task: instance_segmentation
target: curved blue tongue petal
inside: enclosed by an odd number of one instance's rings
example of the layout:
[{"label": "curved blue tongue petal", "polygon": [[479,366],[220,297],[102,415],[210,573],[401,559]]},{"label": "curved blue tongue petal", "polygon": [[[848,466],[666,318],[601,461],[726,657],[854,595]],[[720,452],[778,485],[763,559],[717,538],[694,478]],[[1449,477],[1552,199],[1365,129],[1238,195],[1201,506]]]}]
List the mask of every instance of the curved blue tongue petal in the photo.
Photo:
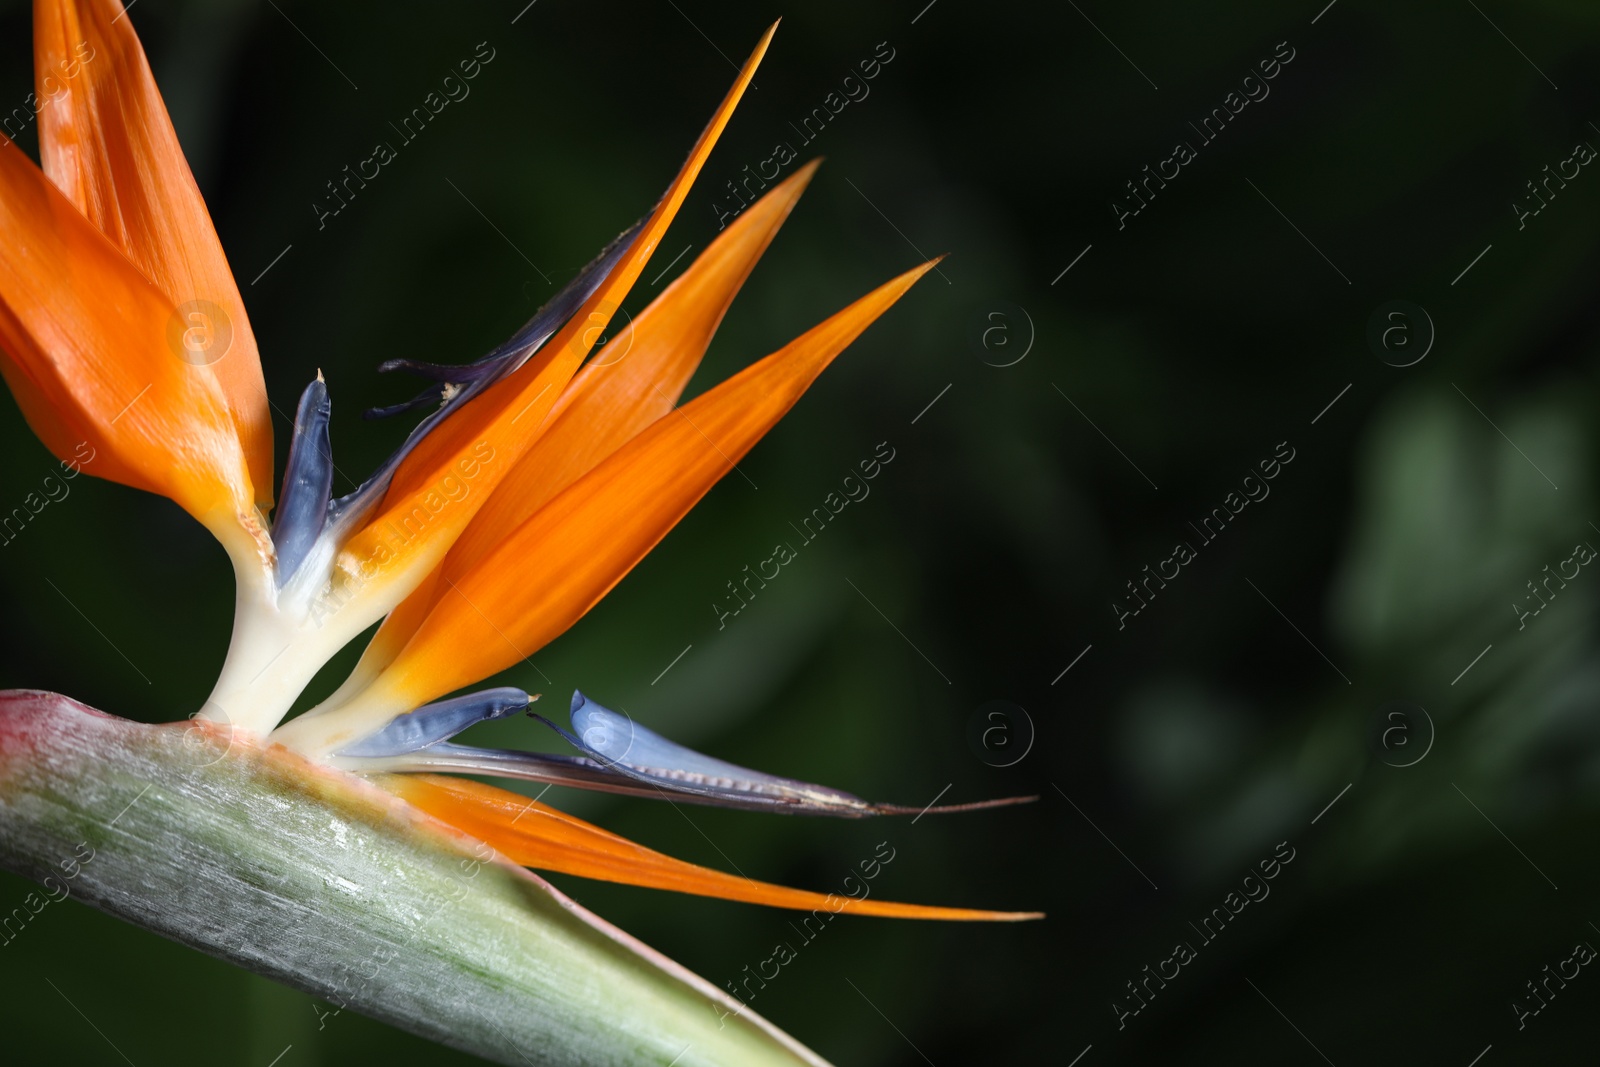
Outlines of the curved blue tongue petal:
[{"label": "curved blue tongue petal", "polygon": [[367,758],[401,756],[441,742],[480,722],[507,717],[523,710],[534,700],[525,691],[510,687],[501,687],[437,702],[399,716],[379,731],[339,751],[336,755]]},{"label": "curved blue tongue petal", "polygon": [[692,782],[697,779],[722,780],[726,783],[767,784],[821,789],[805,783],[769,775],[710,757],[668,739],[634,722],[630,717],[607,708],[575,691],[572,699],[570,716],[582,750],[598,761],[621,766],[651,777],[668,777]]},{"label": "curved blue tongue petal", "polygon": [[574,691],[570,713],[575,734],[559,731],[589,758],[635,780],[650,784],[670,794],[688,794],[714,801],[733,802],[733,806],[790,806],[802,810],[870,814],[876,806],[850,793],[807,782],[770,775],[710,757],[672,741]]},{"label": "curved blue tongue petal", "polygon": [[862,817],[871,815],[966,811],[1029,802],[1035,797],[1017,797],[925,808],[870,802],[848,792],[821,785],[767,774],[710,757],[676,743],[603,706],[575,691],[571,702],[571,716],[576,736],[539,717],[597,764],[653,789],[662,799],[681,798],[709,805],[804,814]]}]

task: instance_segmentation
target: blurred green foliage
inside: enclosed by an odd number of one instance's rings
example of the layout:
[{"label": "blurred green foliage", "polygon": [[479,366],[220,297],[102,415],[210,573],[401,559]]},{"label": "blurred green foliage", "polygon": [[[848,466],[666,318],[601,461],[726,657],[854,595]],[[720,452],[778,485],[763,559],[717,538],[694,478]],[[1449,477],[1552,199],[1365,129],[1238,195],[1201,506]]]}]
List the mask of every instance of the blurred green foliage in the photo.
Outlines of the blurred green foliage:
[{"label": "blurred green foliage", "polygon": [[[985,814],[841,825],[565,794],[559,804],[695,862],[827,890],[886,839],[897,851],[874,892],[928,902],[1048,910],[1046,923],[996,929],[841,919],[751,1003],[838,1064],[982,1063],[1102,1062],[1316,1062],[1385,1063],[1570,1061],[1588,1048],[1595,978],[1580,978],[1520,1031],[1510,1003],[1600,922],[1591,838],[1600,797],[1600,668],[1593,653],[1600,577],[1586,569],[1520,629],[1530,583],[1600,534],[1595,463],[1598,177],[1585,170],[1521,227],[1511,204],[1583,139],[1600,146],[1600,9],[1580,2],[1266,4],[927,5],[535,4],[454,5],[143,1],[135,20],[247,297],[280,414],[320,367],[336,398],[335,457],[342,473],[367,472],[405,431],[356,417],[407,389],[371,373],[382,358],[467,361],[505,336],[659,193],[763,25],[786,18],[759,78],[658,257],[705,248],[729,182],[784,139],[829,161],[730,314],[692,391],[741,367],[925,254],[955,253],[854,346],[740,468],[720,486],[590,617],[502,680],[562,698],[576,686],[718,756],[907,803],[1038,792],[1035,806]],[[58,689],[113,712],[158,722],[198,708],[227,647],[232,581],[221,551],[168,503],[84,478],[3,550],[0,685]],[[301,1067],[381,1054],[456,1063],[461,1057],[347,1014],[320,1028],[310,999],[72,905],[52,909],[0,952],[7,1047],[22,1061],[236,1063]],[[557,878],[580,901],[719,984],[796,938],[784,913]],[[856,504],[724,630],[710,604],[882,440],[898,455]],[[497,51],[471,89],[322,230],[313,203],[481,40]],[[1120,1030],[1113,1004],[1282,840],[1298,853],[1257,903]],[[1296,460],[1122,630],[1112,605],[1282,440]],[[1283,41],[1296,58],[1122,230],[1112,202]],[[1396,369],[1368,350],[1368,316],[1396,298],[1425,306],[1438,336],[1425,360]],[[992,698],[1017,702],[1038,730],[1026,759],[997,769],[968,744],[969,717]],[[896,58],[807,146],[789,129],[885,40]],[[1391,701],[1424,707],[1435,732],[1425,759],[1400,769],[1371,743]],[[0,504],[20,502],[53,463],[8,405]],[[0,105],[30,91],[28,5],[0,2]],[[1026,309],[1035,341],[1025,360],[1003,369],[973,340],[1007,304]],[[532,722],[486,726],[489,743],[542,745]],[[653,265],[627,306],[641,309],[657,289]],[[354,648],[318,682],[324,693],[354,661]],[[6,876],[0,903],[28,891]]]}]

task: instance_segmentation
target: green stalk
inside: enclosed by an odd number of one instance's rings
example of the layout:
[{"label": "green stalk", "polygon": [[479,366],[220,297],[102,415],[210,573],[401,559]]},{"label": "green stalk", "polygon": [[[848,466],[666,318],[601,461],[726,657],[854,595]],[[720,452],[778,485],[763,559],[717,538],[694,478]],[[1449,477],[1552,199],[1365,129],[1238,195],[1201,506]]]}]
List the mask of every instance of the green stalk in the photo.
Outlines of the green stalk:
[{"label": "green stalk", "polygon": [[104,715],[64,697],[40,692],[0,692],[0,866],[37,881],[70,879],[72,896],[132,923],[301,990],[339,1011],[352,1010],[505,1065],[574,1065],[824,1065],[825,1061],[711,985],[588,912],[537,877],[365,781],[203,722],[148,726]]}]

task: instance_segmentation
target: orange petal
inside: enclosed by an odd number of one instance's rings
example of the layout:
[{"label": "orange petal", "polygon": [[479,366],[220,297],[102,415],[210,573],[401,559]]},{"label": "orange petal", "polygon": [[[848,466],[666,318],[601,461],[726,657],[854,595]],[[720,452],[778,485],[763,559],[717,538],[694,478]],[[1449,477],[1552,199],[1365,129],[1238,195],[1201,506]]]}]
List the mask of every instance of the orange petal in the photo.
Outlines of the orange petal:
[{"label": "orange petal", "polygon": [[[629,252],[574,317],[528,363],[469,402],[420,442],[400,467],[373,521],[347,543],[339,565],[359,577],[360,584],[397,601],[441,558],[498,483],[537,440],[556,401],[645,266],[679,208],[750,81],[776,29],[776,23],[764,35],[669,188],[633,242]],[[466,484],[458,500],[441,488]]]},{"label": "orange petal", "polygon": [[273,498],[272,430],[257,348],[240,294],[131,22],[118,0],[36,0],[34,19],[40,153],[45,173],[111,242],[177,306],[185,329],[178,331],[193,359],[216,377],[247,460],[256,500],[264,506]]},{"label": "orange petal", "polygon": [[90,473],[170,497],[217,531],[254,511],[246,465],[224,397],[210,372],[179,357],[169,342],[175,311],[170,301],[111,245],[14,144],[0,136],[0,350],[0,366],[30,425],[57,457]]},{"label": "orange petal", "polygon": [[450,551],[447,572],[453,576],[469,571],[481,556],[557,494],[675,406],[732,301],[813,176],[820,161],[812,161],[744,212],[592,362],[581,370],[557,402],[544,433],[503,482]]},{"label": "orange petal", "polygon": [[821,920],[838,913],[903,918],[979,921],[1017,921],[1042,918],[1042,913],[1004,912],[918,905],[794,889],[744,878],[674,859],[520,795],[476,782],[426,775],[397,775],[376,779],[379,785],[434,817],[490,845],[512,861],[527,867],[600,880],[778,907],[827,913]]},{"label": "orange petal", "polygon": [[[540,437],[513,468],[454,543],[440,569],[455,579],[472,568],[479,558],[557,494],[661,416],[671,411],[701,360],[726,310],[810,181],[820,161],[813,160],[737,217],[700,256],[592,361],[579,372],[557,402]],[[437,580],[437,571],[389,615],[366,649],[345,695],[359,690],[395,657],[448,585]]]},{"label": "orange petal", "polygon": [[905,273],[839,312],[788,345],[660,419],[579,479],[487,553],[473,570],[458,579],[442,575],[446,591],[393,662],[365,690],[342,706],[292,720],[275,736],[304,752],[330,752],[437,696],[472,683],[525,658],[571,626],[622,579],[799,398],[824,368],[937,261]]}]

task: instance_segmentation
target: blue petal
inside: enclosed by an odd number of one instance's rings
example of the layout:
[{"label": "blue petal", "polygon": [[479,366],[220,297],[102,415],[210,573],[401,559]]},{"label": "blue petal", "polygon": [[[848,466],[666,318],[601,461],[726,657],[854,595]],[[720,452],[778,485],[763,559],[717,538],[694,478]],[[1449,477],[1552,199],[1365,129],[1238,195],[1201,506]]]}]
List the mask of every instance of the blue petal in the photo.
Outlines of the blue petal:
[{"label": "blue petal", "polygon": [[[588,790],[654,798],[662,798],[660,789],[583,757],[468,746],[442,741],[399,756],[343,761],[349,769],[370,773],[391,772],[407,773],[444,772],[476,774],[541,782]],[[685,798],[695,803],[697,798]]]},{"label": "blue petal", "polygon": [[329,431],[331,403],[326,385],[320,375],[305,388],[299,401],[280,498],[274,516],[271,534],[277,555],[276,578],[280,588],[293,576],[324,529],[329,508],[333,469]]},{"label": "blue petal", "polygon": [[532,699],[521,689],[503,687],[465,695],[427,705],[393,720],[381,730],[341,750],[337,755],[370,758],[400,756],[440,743],[475,724],[512,715],[528,707]]},{"label": "blue petal", "polygon": [[666,800],[674,796],[709,805],[802,814],[862,817],[871,815],[966,811],[1031,801],[1031,796],[922,808],[870,802],[844,791],[817,784],[767,774],[710,757],[676,743],[640,725],[627,716],[603,707],[575,690],[570,712],[576,735],[549,724],[597,764],[652,788]]},{"label": "blue petal", "polygon": [[849,793],[816,784],[770,775],[710,757],[674,742],[638,724],[625,715],[612,711],[575,692],[572,699],[571,716],[576,735],[557,728],[567,740],[597,763],[672,794],[687,794],[729,806],[762,808],[781,807],[842,814],[872,814],[877,806]]}]

